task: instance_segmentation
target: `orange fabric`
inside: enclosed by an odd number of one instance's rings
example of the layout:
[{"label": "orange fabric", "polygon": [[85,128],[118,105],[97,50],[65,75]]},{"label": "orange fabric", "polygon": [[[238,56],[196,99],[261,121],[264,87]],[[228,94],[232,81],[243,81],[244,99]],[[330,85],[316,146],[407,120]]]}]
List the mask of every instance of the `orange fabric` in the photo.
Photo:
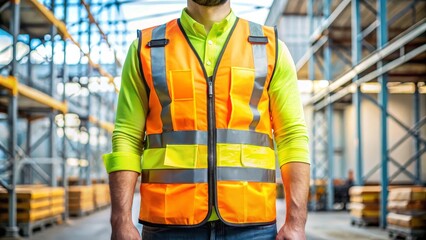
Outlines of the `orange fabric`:
[{"label": "orange fabric", "polygon": [[271,222],[275,220],[276,212],[275,202],[276,196],[276,183],[239,182],[229,181],[219,181],[217,184],[217,189],[218,199],[217,206],[219,210],[220,217],[227,222],[236,224],[251,223],[260,223]]},{"label": "orange fabric", "polygon": [[142,183],[140,188],[141,194],[141,198],[140,219],[153,223],[160,224],[185,225],[193,225],[201,223],[207,216],[208,212],[208,190],[207,183],[191,184],[154,184]]},{"label": "orange fabric", "polygon": [[[150,112],[147,117],[146,124],[146,130],[147,134],[150,133],[161,133],[162,131],[161,111],[162,109],[159,98],[156,94],[149,94],[149,106]],[[142,61],[142,65],[143,73],[148,86],[152,91],[154,88],[152,80],[151,62],[151,58],[149,49],[147,46],[148,42],[151,40],[153,27],[142,31],[142,36],[140,39],[141,43],[141,47],[140,56],[144,61]]]},{"label": "orange fabric", "polygon": [[[174,122],[173,126],[174,130],[207,130],[207,100],[206,94],[207,84],[202,70],[199,64],[195,54],[186,40],[184,35],[180,30],[176,20],[168,23],[166,30],[166,38],[171,40],[165,49],[166,59],[166,73],[168,86],[171,86],[171,76],[170,72],[173,72],[173,76],[175,76],[175,71],[190,71],[193,79],[191,78],[193,89],[189,89],[190,85],[186,85],[190,80],[181,74],[176,75],[176,79],[173,80],[174,84],[172,85],[178,87],[175,92],[179,91],[187,93],[192,92],[195,101],[176,101],[176,99],[172,100],[172,117]],[[179,56],[174,60],[167,60],[173,57],[171,56]]]},{"label": "orange fabric", "polygon": [[[235,28],[230,38],[218,67],[214,82],[214,92],[216,129],[248,130],[254,116],[250,106],[250,101],[255,79],[255,70],[252,47],[251,43],[247,39],[250,34],[248,21],[240,19]],[[170,40],[165,48],[166,70],[166,80],[171,100],[171,111],[173,131],[207,130],[207,98],[207,80],[198,59],[178,25],[177,21],[173,20],[166,25],[165,38]],[[180,225],[192,225],[200,223],[207,218],[209,197],[207,184],[157,184],[141,183],[141,204],[140,219],[149,223]],[[237,224],[254,223],[267,223],[275,220],[275,183],[268,183],[237,181],[223,181],[217,183],[217,210],[220,216],[224,221]],[[146,135],[162,133],[161,105],[154,87],[151,71],[151,62],[150,49],[146,45],[151,39],[153,29],[142,30],[141,55],[144,77],[150,90],[149,103],[149,111],[146,123]],[[267,87],[272,76],[275,64],[275,54],[276,46],[274,29],[267,27],[263,27],[264,34],[269,40],[266,49],[268,57],[268,68],[266,80],[258,107],[260,115],[259,123],[255,131],[267,134],[272,138]],[[144,161],[150,161],[144,154]],[[259,161],[267,161],[271,159],[259,159]]]},{"label": "orange fabric", "polygon": [[[220,129],[232,128],[233,129],[248,130],[253,117],[249,106],[250,96],[247,90],[253,88],[254,72],[253,56],[251,43],[246,39],[242,40],[241,36],[250,36],[249,25],[247,21],[240,19],[230,39],[219,66],[215,81],[216,127]],[[269,108],[269,99],[267,91],[267,87],[265,87],[258,108],[260,115],[260,120],[258,125],[256,131],[267,134],[272,138]],[[269,38],[269,44],[266,45],[266,49],[268,58],[268,71],[265,86],[268,86],[275,66],[275,57],[276,45],[274,41],[275,37],[275,33],[272,28],[263,26],[264,35]]]}]

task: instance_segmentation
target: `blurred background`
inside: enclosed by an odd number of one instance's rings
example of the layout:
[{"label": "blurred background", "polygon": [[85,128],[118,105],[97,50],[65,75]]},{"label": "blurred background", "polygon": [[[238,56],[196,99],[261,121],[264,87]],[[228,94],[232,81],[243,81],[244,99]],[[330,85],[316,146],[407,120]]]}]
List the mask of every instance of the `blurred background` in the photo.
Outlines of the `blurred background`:
[{"label": "blurred background", "polygon": [[[279,38],[287,44],[297,68],[299,88],[302,97],[310,135],[311,181],[307,229],[308,239],[421,239],[426,237],[426,154],[426,0],[275,0],[255,1],[231,0],[232,10],[241,18],[278,28]],[[101,156],[111,151],[111,135],[113,131],[117,98],[120,87],[122,65],[131,42],[136,38],[136,30],[154,26],[179,17],[187,1],[151,0],[0,0],[0,236],[40,239],[110,239],[108,178]],[[278,174],[277,222],[280,226],[285,220],[281,180]],[[137,222],[139,195],[135,194],[134,221],[140,231],[141,227]]]}]

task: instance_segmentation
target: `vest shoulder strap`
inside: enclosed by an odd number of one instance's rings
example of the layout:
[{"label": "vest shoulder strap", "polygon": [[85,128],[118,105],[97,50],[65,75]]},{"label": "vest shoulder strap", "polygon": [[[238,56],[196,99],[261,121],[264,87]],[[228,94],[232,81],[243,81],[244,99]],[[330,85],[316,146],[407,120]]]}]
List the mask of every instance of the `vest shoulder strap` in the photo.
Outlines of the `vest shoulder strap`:
[{"label": "vest shoulder strap", "polygon": [[152,32],[152,39],[147,43],[147,47],[151,48],[164,47],[169,43],[169,39],[166,39],[165,37],[166,25],[168,24],[163,24],[154,28]]},{"label": "vest shoulder strap", "polygon": [[262,28],[263,27],[259,24],[249,21],[250,34],[248,38],[248,41],[252,44],[266,44],[268,43],[268,39],[264,34]]}]

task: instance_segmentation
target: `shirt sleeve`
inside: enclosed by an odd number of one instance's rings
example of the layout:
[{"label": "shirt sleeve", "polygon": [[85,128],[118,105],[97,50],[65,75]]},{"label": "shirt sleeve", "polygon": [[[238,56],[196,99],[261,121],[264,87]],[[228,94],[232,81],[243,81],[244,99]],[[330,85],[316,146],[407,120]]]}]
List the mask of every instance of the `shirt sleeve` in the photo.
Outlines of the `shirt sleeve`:
[{"label": "shirt sleeve", "polygon": [[279,40],[278,50],[278,54],[275,72],[270,84],[268,92],[270,97],[270,103],[272,123],[277,149],[278,159],[280,166],[290,162],[302,162],[309,163],[308,140],[307,130],[301,101],[297,83],[297,74],[295,66],[291,56],[285,44]]},{"label": "shirt sleeve", "polygon": [[138,40],[134,40],[130,47],[122,70],[121,83],[115,120],[115,127],[112,136],[112,153],[104,154],[103,158],[106,169],[108,173],[124,170],[134,171],[140,173],[141,171],[141,163],[142,145],[144,137],[146,117],[148,108],[148,98],[146,89],[140,68],[140,62],[138,56]]}]

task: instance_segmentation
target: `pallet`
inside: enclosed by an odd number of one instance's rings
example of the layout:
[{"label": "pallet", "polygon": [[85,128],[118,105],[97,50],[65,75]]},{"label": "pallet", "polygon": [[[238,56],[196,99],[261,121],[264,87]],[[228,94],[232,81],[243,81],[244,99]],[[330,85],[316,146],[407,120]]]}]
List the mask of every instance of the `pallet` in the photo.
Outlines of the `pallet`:
[{"label": "pallet", "polygon": [[96,206],[96,210],[102,210],[107,208],[111,205],[108,203],[105,204]]},{"label": "pallet", "polygon": [[[62,216],[60,215],[56,215],[58,216],[54,216],[39,220],[30,222],[19,222],[18,221],[17,226],[19,229],[19,234],[22,236],[27,237],[31,237],[33,233],[37,231],[41,231],[56,224],[61,224],[62,222]],[[6,227],[7,225],[6,223],[2,223],[1,225],[0,223],[0,228],[2,227]]]},{"label": "pallet", "polygon": [[389,233],[389,238],[393,240],[399,239],[414,240],[418,240],[425,239],[426,237],[426,230],[422,229],[419,229],[405,228],[392,225],[388,225],[387,227],[388,235]]},{"label": "pallet", "polygon": [[72,217],[81,217],[86,216],[92,214],[95,210],[95,208],[91,209],[85,210],[70,210],[69,212],[69,216]]},{"label": "pallet", "polygon": [[362,227],[373,226],[378,226],[379,224],[379,219],[377,218],[360,218],[352,216],[351,217],[351,222],[350,222],[352,226]]}]

